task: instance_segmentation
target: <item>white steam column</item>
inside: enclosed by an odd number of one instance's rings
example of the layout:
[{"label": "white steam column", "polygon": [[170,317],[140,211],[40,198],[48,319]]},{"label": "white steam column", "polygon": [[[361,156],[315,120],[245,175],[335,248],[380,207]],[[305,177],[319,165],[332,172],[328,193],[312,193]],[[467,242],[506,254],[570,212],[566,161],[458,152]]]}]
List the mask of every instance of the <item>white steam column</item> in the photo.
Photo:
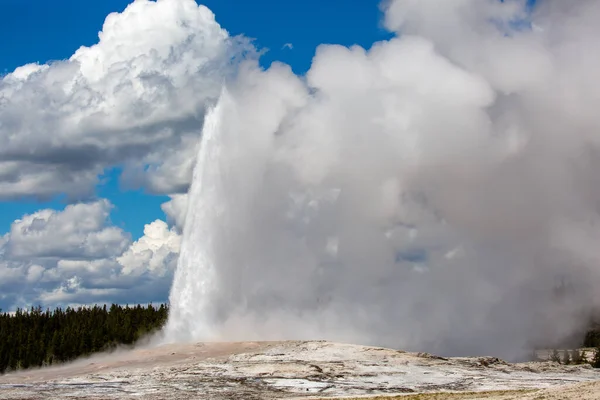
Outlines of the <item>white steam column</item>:
[{"label": "white steam column", "polygon": [[188,208],[181,251],[170,295],[170,314],[166,330],[166,339],[174,341],[183,341],[200,338],[208,338],[212,336],[210,319],[208,315],[209,292],[214,285],[215,267],[213,234],[223,213],[222,204],[222,175],[221,166],[222,138],[219,134],[221,100],[217,105],[207,113],[192,182],[189,194]]}]

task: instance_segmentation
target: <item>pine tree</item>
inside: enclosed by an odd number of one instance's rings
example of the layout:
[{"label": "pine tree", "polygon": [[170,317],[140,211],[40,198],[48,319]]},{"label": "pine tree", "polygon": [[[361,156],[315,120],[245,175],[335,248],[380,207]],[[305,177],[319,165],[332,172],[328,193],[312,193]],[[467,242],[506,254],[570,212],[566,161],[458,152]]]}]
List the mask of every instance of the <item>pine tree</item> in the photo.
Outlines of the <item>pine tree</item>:
[{"label": "pine tree", "polygon": [[584,358],[583,354],[580,350],[574,349],[576,350],[572,350],[571,355],[571,359],[573,364],[580,365],[578,364],[583,364],[584,360]]},{"label": "pine tree", "polygon": [[113,304],[110,308],[97,306],[49,310],[42,312],[41,307],[34,307],[24,310],[19,309],[13,314],[0,314],[0,374],[15,369],[53,364],[74,359],[82,355],[109,348],[119,343],[133,343],[145,334],[162,327],[168,317],[168,306],[162,303],[159,308],[152,305],[145,307],[139,305],[132,307]]},{"label": "pine tree", "polygon": [[560,363],[560,357],[559,352],[555,349],[554,349],[550,357],[550,361],[551,361],[555,362]]},{"label": "pine tree", "polygon": [[570,354],[568,350],[564,350],[563,355],[562,363],[565,365],[569,365],[571,363],[571,359]]},{"label": "pine tree", "polygon": [[596,348],[593,358],[591,362],[592,367],[596,368],[600,368],[600,346]]}]

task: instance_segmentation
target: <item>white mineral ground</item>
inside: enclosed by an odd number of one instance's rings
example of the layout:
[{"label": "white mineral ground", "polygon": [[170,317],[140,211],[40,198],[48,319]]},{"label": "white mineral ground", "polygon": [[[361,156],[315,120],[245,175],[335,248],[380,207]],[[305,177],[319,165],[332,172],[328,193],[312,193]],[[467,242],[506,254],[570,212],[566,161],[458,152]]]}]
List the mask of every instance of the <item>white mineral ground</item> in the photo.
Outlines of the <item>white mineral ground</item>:
[{"label": "white mineral ground", "polygon": [[166,345],[154,348],[143,348],[96,356],[61,366],[20,372],[0,376],[0,399],[50,399],[54,398],[119,399],[248,399],[327,398],[405,395],[409,400],[413,393],[445,393],[442,397],[426,396],[418,398],[489,399],[600,399],[600,373],[588,366],[563,366],[549,362],[510,364],[496,358],[442,358],[425,354],[409,353],[390,349],[317,341],[290,341],[280,342],[205,343]]}]

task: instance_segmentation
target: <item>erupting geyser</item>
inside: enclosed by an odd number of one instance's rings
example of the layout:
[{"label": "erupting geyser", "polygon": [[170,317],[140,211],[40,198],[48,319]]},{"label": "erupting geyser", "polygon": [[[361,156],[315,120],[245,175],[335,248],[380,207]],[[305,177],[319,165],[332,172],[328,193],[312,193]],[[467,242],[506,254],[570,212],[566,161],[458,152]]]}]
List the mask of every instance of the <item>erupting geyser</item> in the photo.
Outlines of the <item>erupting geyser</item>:
[{"label": "erupting geyser", "polygon": [[210,334],[211,322],[208,317],[210,297],[209,293],[214,284],[215,263],[212,240],[215,232],[219,227],[218,218],[223,216],[225,210],[219,211],[224,195],[221,190],[221,162],[224,161],[220,156],[223,150],[218,133],[221,106],[217,105],[214,109],[210,110],[205,119],[202,144],[197,159],[197,164],[194,170],[194,181],[199,182],[192,186],[188,194],[196,206],[188,209],[186,223],[190,228],[185,230],[180,256],[178,262],[178,273],[173,284],[171,297],[172,311],[166,331],[172,335],[186,335],[183,337],[206,337]]},{"label": "erupting geyser", "polygon": [[[600,134],[598,68],[600,64],[600,2],[543,0],[532,10],[522,1],[396,1],[386,3],[386,27],[404,35],[374,45],[368,52],[360,47],[320,46],[305,79],[294,75],[286,65],[275,64],[265,71],[250,61],[241,65],[237,76],[228,82],[218,104],[207,117],[191,190],[182,250],[172,290],[168,338],[180,340],[298,338],[348,340],[456,355],[484,353],[514,358],[532,343],[562,338],[575,328],[583,307],[597,304],[590,285],[598,279],[600,182],[598,176]],[[568,297],[556,298],[552,289],[558,276],[567,275],[577,289]]]}]

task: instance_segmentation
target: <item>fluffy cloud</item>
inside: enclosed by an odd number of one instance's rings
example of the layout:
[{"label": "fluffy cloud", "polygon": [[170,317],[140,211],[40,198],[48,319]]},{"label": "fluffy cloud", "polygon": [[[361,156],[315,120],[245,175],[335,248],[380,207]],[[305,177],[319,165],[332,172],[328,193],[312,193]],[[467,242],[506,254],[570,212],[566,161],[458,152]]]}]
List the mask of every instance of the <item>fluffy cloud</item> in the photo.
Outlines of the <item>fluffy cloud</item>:
[{"label": "fluffy cloud", "polygon": [[83,198],[92,192],[98,176],[105,167],[118,164],[126,166],[126,178],[134,184],[146,186],[149,190],[162,193],[185,192],[188,186],[205,108],[217,98],[223,81],[234,69],[236,55],[251,48],[239,38],[232,38],[218,25],[209,9],[190,0],[140,0],[132,3],[121,13],[110,14],[106,19],[97,44],[79,49],[67,60],[42,65],[28,64],[0,78],[0,140],[3,144],[0,150],[0,199],[14,199],[23,196],[47,197],[64,192],[72,198]]},{"label": "fluffy cloud", "polygon": [[[180,261],[171,295],[170,333],[175,337],[240,339],[250,331],[258,338],[322,337],[374,343],[451,354],[495,354],[517,358],[532,343],[562,339],[579,323],[588,323],[581,315],[589,305],[600,306],[596,287],[600,279],[598,240],[600,233],[598,168],[600,161],[597,70],[600,66],[600,2],[541,0],[531,14],[524,1],[438,0],[392,0],[385,3],[387,28],[403,34],[365,50],[360,47],[320,46],[306,77],[295,76],[288,67],[277,63],[266,71],[251,67],[241,70],[236,81],[230,83],[208,120],[192,186]],[[576,289],[563,298],[556,297],[552,287],[566,279]]]},{"label": "fluffy cloud", "polygon": [[117,227],[111,225],[108,218],[111,205],[106,199],[94,202],[69,205],[63,211],[41,210],[14,222],[10,231],[0,239],[0,308],[7,309],[34,304],[49,306],[69,304],[83,304],[109,302],[130,302],[165,301],[179,250],[179,235],[173,230],[168,228],[165,222],[158,220],[146,226],[143,237],[132,243],[128,234]]},{"label": "fluffy cloud", "polygon": [[117,259],[118,263],[123,266],[122,273],[126,275],[134,275],[138,276],[147,272],[151,273],[158,276],[163,276],[170,271],[174,270],[176,264],[180,246],[180,237],[174,230],[170,230],[165,222],[157,220],[150,224],[146,225],[144,231],[144,236],[130,246],[128,250]]},{"label": "fluffy cloud", "polygon": [[93,259],[109,257],[124,250],[129,244],[130,239],[127,234],[117,227],[105,225],[110,212],[110,204],[106,199],[93,203],[85,204],[69,205],[60,213],[50,209],[42,210],[30,215],[26,215],[12,224],[7,245],[7,255],[14,259],[22,258],[26,259],[30,258]]}]

